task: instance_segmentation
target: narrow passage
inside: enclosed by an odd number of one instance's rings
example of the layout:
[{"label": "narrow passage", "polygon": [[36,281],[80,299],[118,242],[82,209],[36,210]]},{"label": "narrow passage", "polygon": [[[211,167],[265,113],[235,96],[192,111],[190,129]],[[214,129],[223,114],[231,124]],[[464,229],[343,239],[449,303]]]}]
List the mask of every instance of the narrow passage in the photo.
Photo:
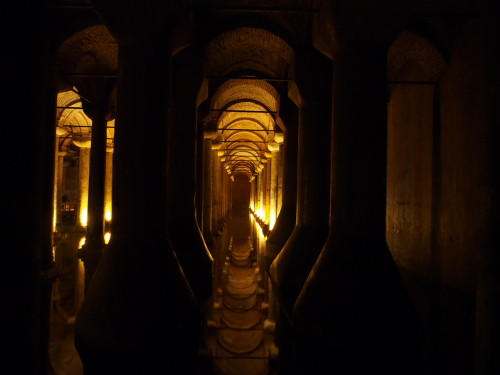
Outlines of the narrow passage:
[{"label": "narrow passage", "polygon": [[249,237],[250,229],[249,213],[247,208],[233,209],[231,223],[231,237],[230,244],[227,250],[216,298],[215,320],[217,324],[216,341],[214,352],[214,370],[216,375],[264,375],[269,374],[268,352],[270,347],[264,327],[267,311],[262,287],[260,271],[256,263],[255,253]]}]

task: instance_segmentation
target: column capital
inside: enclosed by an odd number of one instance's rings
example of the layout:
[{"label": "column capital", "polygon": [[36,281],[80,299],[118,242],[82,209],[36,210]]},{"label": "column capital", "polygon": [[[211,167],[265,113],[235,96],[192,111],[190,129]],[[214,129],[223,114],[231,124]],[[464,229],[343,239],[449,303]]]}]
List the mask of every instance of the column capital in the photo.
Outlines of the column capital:
[{"label": "column capital", "polygon": [[76,140],[74,139],[72,140],[73,144],[82,149],[89,149],[91,146],[91,141],[89,140]]}]

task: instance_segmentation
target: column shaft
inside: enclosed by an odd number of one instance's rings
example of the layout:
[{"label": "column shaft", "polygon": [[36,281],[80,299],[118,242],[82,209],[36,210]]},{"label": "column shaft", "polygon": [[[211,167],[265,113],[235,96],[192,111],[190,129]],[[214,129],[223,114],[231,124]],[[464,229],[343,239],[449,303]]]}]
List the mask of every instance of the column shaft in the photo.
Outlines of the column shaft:
[{"label": "column shaft", "polygon": [[90,148],[85,146],[79,148],[79,166],[78,189],[78,224],[82,227],[87,227],[88,207],[89,181],[90,159]]},{"label": "column shaft", "polygon": [[275,285],[275,289],[282,309],[290,317],[293,306],[312,267],[324,244],[328,231],[330,136],[331,128],[331,82],[326,79],[332,75],[331,61],[314,51],[304,51],[299,58],[297,78],[301,101],[299,112],[297,190],[297,208],[296,225],[289,239],[271,265],[271,278]]},{"label": "column shaft", "polygon": [[131,43],[119,42],[119,73],[117,88],[114,171],[113,182],[113,218],[111,239],[102,257],[77,317],[75,329],[75,342],[87,374],[118,373],[176,373],[193,374],[196,361],[197,347],[201,326],[200,309],[175,256],[167,235],[167,136],[170,123],[168,116],[168,93],[170,73],[170,53],[167,34],[160,32]]},{"label": "column shaft", "polygon": [[334,90],[334,120],[332,140],[332,153],[330,223],[329,237],[295,305],[292,317],[292,324],[298,338],[295,347],[297,373],[308,373],[323,368],[331,372],[358,374],[367,373],[403,374],[418,356],[420,323],[385,242],[386,147],[387,119],[386,49],[375,44],[358,46],[340,54],[335,61]]},{"label": "column shaft", "polygon": [[112,217],[112,191],[113,169],[113,148],[108,147],[106,151],[106,164],[105,187],[105,201],[104,205],[105,205],[104,211],[105,219],[106,221],[110,221]]},{"label": "column shaft", "polygon": [[80,253],[80,257],[84,263],[85,271],[85,290],[87,290],[91,282],[105,245],[104,240],[104,213],[105,191],[106,159],[106,143],[107,123],[103,112],[101,117],[93,119],[91,141],[89,170],[87,224],[86,241]]},{"label": "column shaft", "polygon": [[276,257],[290,236],[295,226],[296,222],[297,188],[297,147],[298,109],[289,99],[281,101],[281,112],[287,127],[284,135],[284,139],[282,147],[283,151],[282,176],[281,208],[275,224],[266,242],[265,261],[265,268],[268,273],[269,268]]},{"label": "column shaft", "polygon": [[209,251],[196,221],[195,194],[197,127],[196,102],[198,91],[202,81],[200,60],[197,56],[196,51],[185,49],[173,58],[173,75],[171,105],[172,123],[169,134],[169,180],[168,191],[169,237],[188,281],[199,302],[203,303],[209,299],[212,293],[213,265],[213,259]]}]

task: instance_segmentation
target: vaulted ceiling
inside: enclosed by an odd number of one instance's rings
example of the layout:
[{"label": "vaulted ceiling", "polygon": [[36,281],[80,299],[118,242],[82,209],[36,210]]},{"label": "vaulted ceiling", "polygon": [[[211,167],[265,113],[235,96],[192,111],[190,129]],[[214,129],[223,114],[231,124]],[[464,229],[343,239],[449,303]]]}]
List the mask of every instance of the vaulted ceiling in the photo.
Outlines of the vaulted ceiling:
[{"label": "vaulted ceiling", "polygon": [[[59,125],[82,139],[91,128],[81,126],[87,116],[83,110],[85,102],[94,100],[105,79],[112,79],[118,75],[118,51],[121,38],[142,38],[157,25],[169,24],[172,38],[166,46],[172,55],[191,45],[202,50],[200,64],[209,89],[204,101],[206,110],[201,119],[205,126],[206,137],[211,140],[229,174],[244,174],[251,178],[261,170],[281,141],[283,129],[276,124],[283,124],[280,117],[280,103],[289,92],[295,77],[295,61],[297,54],[305,46],[314,47],[332,60],[338,44],[344,40],[373,41],[389,44],[397,40],[391,51],[389,69],[399,70],[398,49],[413,48],[416,42],[426,46],[412,30],[426,35],[428,40],[436,42],[443,52],[447,41],[451,43],[452,36],[439,33],[441,22],[446,22],[438,17],[425,18],[426,12],[439,12],[439,2],[417,2],[385,0],[374,6],[372,2],[361,0],[331,2],[319,0],[247,0],[243,1],[215,0],[176,1],[164,6],[153,0],[142,2],[139,7],[135,1],[109,0],[51,0],[57,86],[59,93]],[[111,122],[115,117],[111,107],[107,116]],[[135,26],[144,34],[134,35]],[[100,16],[102,9],[109,15],[104,18]],[[174,13],[175,18],[161,13]],[[126,13],[135,8],[136,14]],[[465,8],[457,4],[457,9]],[[112,138],[112,130],[107,134]],[[78,94],[80,102],[74,97]]]}]

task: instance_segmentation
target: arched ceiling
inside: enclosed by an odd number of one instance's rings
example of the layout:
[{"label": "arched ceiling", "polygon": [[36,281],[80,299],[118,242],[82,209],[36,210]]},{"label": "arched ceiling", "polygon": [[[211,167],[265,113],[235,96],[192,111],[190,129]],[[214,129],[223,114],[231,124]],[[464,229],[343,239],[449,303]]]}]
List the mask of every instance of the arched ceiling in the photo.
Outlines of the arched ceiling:
[{"label": "arched ceiling", "polygon": [[102,25],[94,25],[81,30],[67,38],[58,49],[57,62],[60,78],[66,81],[66,85],[74,86],[78,87],[86,84],[90,81],[116,75],[118,62],[118,47],[117,43],[106,26]]},{"label": "arched ceiling", "polygon": [[266,30],[252,27],[243,27],[230,30],[216,37],[208,46],[206,50],[205,61],[205,73],[209,76],[222,76],[241,71],[258,71],[263,77],[282,78],[286,78],[289,76],[294,56],[293,50],[288,43],[278,36]]},{"label": "arched ceiling", "polygon": [[[213,139],[213,147],[219,150],[218,154],[230,174],[244,174],[251,178],[261,171],[282,139],[281,130],[276,123],[280,102],[277,87],[284,88],[276,82],[286,82],[293,78],[295,53],[290,44],[277,34],[261,26],[226,26],[225,31],[211,36],[204,52],[203,64],[204,76],[210,81],[209,114],[211,126],[207,128]],[[64,93],[60,106],[83,106],[75,98],[62,100],[64,96],[80,94],[82,100],[88,100],[87,94],[99,87],[98,81],[104,77],[111,77],[117,74],[118,44],[110,30],[101,23],[83,28],[69,37],[60,45],[57,56],[57,63],[61,89]],[[313,7],[310,0],[290,1],[269,4],[270,11],[263,16],[268,22],[275,17],[281,19],[278,28],[285,30],[293,30],[293,20],[300,18],[304,21],[311,13],[307,10]],[[81,109],[64,109],[59,123],[76,138],[88,138],[91,122]],[[231,18],[226,8],[234,6],[244,13],[246,5],[263,7],[260,2],[250,4],[209,1],[193,3],[194,8],[205,5],[225,8],[224,20]],[[291,9],[291,12],[273,12],[273,7],[277,9]],[[290,28],[283,25],[290,16]]]},{"label": "arched ceiling", "polygon": [[275,135],[282,130],[276,125],[276,117],[279,112],[280,97],[276,87],[271,84],[274,80],[286,80],[290,78],[294,63],[294,52],[290,45],[278,36],[266,30],[250,27],[242,27],[230,30],[214,38],[205,50],[204,69],[206,78],[223,79],[223,83],[217,87],[210,100],[209,124],[207,128],[213,141],[213,148],[219,150],[218,154],[229,174],[245,174],[250,180],[261,171],[272,155],[271,150],[277,150],[276,146],[281,137]]},{"label": "arched ceiling", "polygon": [[[58,136],[62,137],[66,147],[69,146],[69,142],[79,147],[90,147],[92,123],[91,119],[86,115],[82,108],[82,102],[76,90],[72,89],[58,94],[57,99],[56,119],[57,125],[56,131]],[[114,120],[110,120],[107,125],[107,148],[113,148],[114,134]]]}]

